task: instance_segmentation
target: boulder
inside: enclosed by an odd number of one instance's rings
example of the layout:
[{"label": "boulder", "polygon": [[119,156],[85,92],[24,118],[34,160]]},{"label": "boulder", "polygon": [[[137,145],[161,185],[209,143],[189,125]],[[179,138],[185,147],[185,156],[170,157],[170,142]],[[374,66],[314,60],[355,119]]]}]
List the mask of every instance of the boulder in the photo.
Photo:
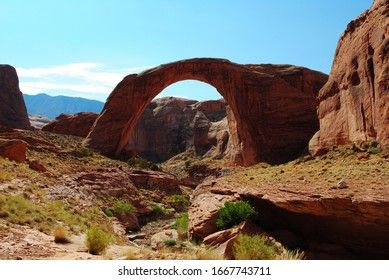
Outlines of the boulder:
[{"label": "boulder", "polygon": [[15,68],[9,65],[4,65],[0,64],[0,125],[12,128],[22,129],[27,130],[31,129],[31,127],[28,116],[27,111],[22,94],[19,88],[19,82],[17,74]]},{"label": "boulder", "polygon": [[28,162],[29,168],[30,168],[37,171],[42,172],[46,172],[47,170],[45,166],[43,164],[36,160],[29,160]]},{"label": "boulder", "polygon": [[320,91],[318,98],[318,115],[320,123],[320,130],[319,135],[315,135],[316,140],[312,141],[311,151],[319,150],[323,151],[334,145],[342,145],[350,142],[376,140],[381,144],[381,149],[389,150],[389,65],[389,19],[388,15],[389,7],[389,2],[385,0],[376,0],[371,8],[349,23],[339,40],[330,74],[328,81]]},{"label": "boulder", "polygon": [[217,213],[219,209],[223,206],[225,202],[233,201],[236,198],[226,195],[209,193],[207,192],[198,195],[191,201],[191,205],[189,211],[189,229],[188,227],[189,236],[194,239],[202,239],[219,230],[216,226]]},{"label": "boulder", "polygon": [[58,116],[55,120],[49,122],[49,123],[42,127],[42,131],[46,131],[53,132],[58,134],[75,135],[73,136],[85,137],[87,136],[93,124],[98,117],[98,113],[88,112],[81,112],[73,115],[67,114],[62,114]]},{"label": "boulder", "polygon": [[20,163],[24,162],[26,159],[27,144],[25,141],[18,139],[4,139],[0,138],[0,156],[3,157],[13,160]]},{"label": "boulder", "polygon": [[164,230],[158,233],[154,234],[151,238],[151,245],[152,249],[156,250],[167,246],[166,242],[167,243],[170,240],[177,242],[178,240],[178,233],[176,230],[170,229],[168,230]]}]

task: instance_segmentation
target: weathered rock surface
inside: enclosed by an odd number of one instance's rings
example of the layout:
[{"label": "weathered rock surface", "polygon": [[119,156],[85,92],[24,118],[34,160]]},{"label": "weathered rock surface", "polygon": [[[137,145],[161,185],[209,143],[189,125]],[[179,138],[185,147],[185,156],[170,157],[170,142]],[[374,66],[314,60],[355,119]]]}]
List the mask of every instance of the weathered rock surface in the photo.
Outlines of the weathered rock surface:
[{"label": "weathered rock surface", "polygon": [[24,162],[26,159],[27,144],[25,141],[18,139],[4,139],[0,138],[0,156],[18,162]]},{"label": "weathered rock surface", "polygon": [[169,230],[165,230],[155,234],[151,237],[151,248],[155,250],[160,249],[167,246],[166,242],[172,241],[177,242],[178,240],[178,233],[176,230],[170,229]]},{"label": "weathered rock surface", "polygon": [[128,175],[132,181],[136,186],[140,188],[159,189],[166,191],[173,191],[178,189],[180,182],[177,177],[171,174],[163,172],[157,171],[148,170],[140,169],[130,169],[126,171]]},{"label": "weathered rock surface", "polygon": [[[162,172],[134,169],[123,167],[117,168],[98,168],[85,172],[79,172],[71,175],[65,174],[59,179],[62,183],[55,186],[48,187],[46,191],[48,196],[53,199],[65,199],[70,197],[80,201],[80,207],[89,206],[93,205],[99,200],[113,197],[118,198],[124,198],[127,202],[132,204],[136,209],[133,216],[132,214],[118,219],[129,230],[139,229],[141,222],[149,217],[154,213],[151,204],[152,200],[160,202],[169,195],[180,193],[178,179],[174,176],[170,174]],[[112,205],[108,203],[101,207],[109,209]]]},{"label": "weathered rock surface", "polygon": [[320,122],[320,131],[311,145],[311,151],[314,155],[317,150],[327,149],[333,145],[340,145],[357,141],[365,141],[375,139],[379,141],[382,149],[389,150],[389,35],[389,2],[385,0],[376,0],[371,8],[349,23],[338,44],[329,79],[318,95],[318,114]]},{"label": "weathered rock surface", "polygon": [[189,223],[189,237],[196,239],[202,239],[218,230],[215,224],[217,217],[217,211],[223,206],[225,202],[229,202],[234,200],[233,196],[205,192],[195,196],[191,202],[191,206],[188,213],[190,218]]},{"label": "weathered rock surface", "polygon": [[64,150],[49,142],[30,135],[24,131],[12,129],[8,128],[0,127],[0,139],[4,139],[9,140],[16,139],[25,141],[27,144],[27,148],[30,149],[38,151],[49,151],[57,153],[66,152]]},{"label": "weathered rock surface", "polygon": [[72,135],[82,137],[86,137],[88,134],[93,124],[98,117],[98,113],[88,112],[81,112],[73,115],[65,114],[60,115],[54,120],[49,122],[49,123],[42,127],[42,130],[56,133],[61,134]]},{"label": "weathered rock surface", "polygon": [[19,82],[17,74],[15,68],[9,65],[0,65],[0,125],[8,127],[29,130],[31,128],[26,108],[22,94],[19,88]]},{"label": "weathered rock surface", "polygon": [[37,171],[42,172],[47,172],[47,170],[45,166],[43,164],[36,160],[29,160],[28,162],[29,168],[30,168]]},{"label": "weathered rock surface", "polygon": [[157,162],[162,162],[182,152],[190,150],[194,151],[196,155],[202,156],[206,155],[213,156],[224,154],[228,141],[228,133],[225,104],[223,100],[219,100],[199,102],[180,98],[168,97],[163,97],[152,101],[146,108],[136,125],[129,141],[125,148],[142,157]]},{"label": "weathered rock surface", "polygon": [[111,156],[118,156],[126,146],[136,124],[142,113],[155,96],[168,86],[176,82],[189,79],[199,80],[215,87],[224,98],[233,113],[236,124],[235,140],[233,161],[238,164],[249,165],[262,161],[285,161],[300,155],[311,137],[318,129],[318,122],[315,110],[317,93],[327,80],[327,75],[301,67],[286,65],[239,65],[223,59],[215,59],[203,58],[179,61],[159,66],[141,73],[127,76],[117,86],[111,94],[93,128],[84,142],[85,146],[91,147]]},{"label": "weathered rock surface", "polygon": [[[376,191],[361,191],[350,197],[348,190],[327,191],[319,191],[310,189],[292,190],[286,188],[270,186],[266,188],[262,187],[244,187],[232,184],[222,180],[218,181],[206,182],[197,188],[193,194],[192,202],[189,214],[189,231],[192,236],[203,238],[216,231],[214,214],[221,205],[215,198],[222,197],[226,200],[232,197],[250,202],[256,209],[258,213],[255,222],[267,231],[272,231],[280,229],[288,230],[298,237],[313,244],[332,244],[330,248],[319,250],[327,252],[325,258],[338,258],[337,252],[341,252],[342,256],[357,258],[389,258],[389,217],[387,213],[389,202],[385,190],[381,193]],[[318,248],[305,248],[308,252],[318,250]],[[331,250],[335,246],[337,250]]]}]

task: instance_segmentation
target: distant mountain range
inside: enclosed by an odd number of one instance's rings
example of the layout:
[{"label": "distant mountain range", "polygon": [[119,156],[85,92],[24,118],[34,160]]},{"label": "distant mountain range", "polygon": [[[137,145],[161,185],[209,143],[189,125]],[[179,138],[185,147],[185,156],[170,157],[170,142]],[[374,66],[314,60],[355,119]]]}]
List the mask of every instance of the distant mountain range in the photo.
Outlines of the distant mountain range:
[{"label": "distant mountain range", "polygon": [[27,109],[28,115],[39,115],[44,116],[50,119],[54,119],[59,115],[63,113],[70,114],[74,114],[80,112],[95,112],[100,113],[105,103],[95,100],[91,100],[83,98],[78,97],[58,96],[51,96],[42,93],[42,94],[33,95],[23,94],[23,95]]}]

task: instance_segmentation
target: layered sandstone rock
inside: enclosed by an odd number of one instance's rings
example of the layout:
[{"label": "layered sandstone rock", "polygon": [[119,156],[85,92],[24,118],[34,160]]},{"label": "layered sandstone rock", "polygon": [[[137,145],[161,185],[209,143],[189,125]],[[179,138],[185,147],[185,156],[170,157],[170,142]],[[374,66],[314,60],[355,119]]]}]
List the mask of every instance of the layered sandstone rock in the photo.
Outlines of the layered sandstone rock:
[{"label": "layered sandstone rock", "polygon": [[165,192],[173,191],[179,189],[179,185],[180,183],[177,177],[171,174],[164,172],[156,171],[141,169],[132,169],[126,172],[130,178],[135,185],[139,188],[155,189],[159,189]]},{"label": "layered sandstone rock", "polygon": [[0,125],[12,128],[25,129],[27,130],[31,128],[26,108],[22,94],[19,88],[19,82],[17,74],[15,68],[9,65],[0,65]]},{"label": "layered sandstone rock", "polygon": [[320,120],[320,131],[311,142],[310,149],[312,154],[319,154],[333,145],[340,145],[357,141],[366,141],[374,139],[379,141],[382,149],[389,149],[389,36],[389,2],[385,0],[376,0],[371,8],[356,19],[350,22],[339,40],[329,79],[320,92],[319,97],[318,115]]},{"label": "layered sandstone rock", "polygon": [[67,114],[61,114],[54,120],[42,127],[42,131],[48,131],[60,134],[72,135],[82,137],[86,137],[88,134],[93,124],[98,117],[98,113],[88,112],[81,112],[73,115]]},{"label": "layered sandstone rock", "polygon": [[18,162],[24,162],[26,159],[27,144],[25,141],[18,139],[4,139],[0,138],[0,156]]},{"label": "layered sandstone rock", "polygon": [[180,98],[168,97],[164,97],[152,101],[145,109],[135,127],[126,149],[132,151],[140,156],[156,162],[164,161],[182,152],[190,150],[194,151],[196,155],[202,156],[206,155],[211,156],[215,156],[223,154],[226,149],[228,141],[228,133],[225,104],[223,100],[219,100],[199,102]]},{"label": "layered sandstone rock", "polygon": [[[319,192],[310,188],[299,190],[272,186],[266,187],[242,187],[238,182],[234,184],[222,179],[207,181],[197,187],[192,196],[192,203],[189,210],[189,231],[192,237],[209,240],[213,240],[215,235],[210,235],[217,231],[215,224],[217,210],[223,205],[224,201],[237,200],[249,201],[251,205],[255,207],[258,213],[255,222],[265,229],[274,231],[280,229],[292,232],[295,240],[299,239],[309,241],[310,246],[305,248],[307,252],[319,250],[316,245],[320,244],[320,251],[324,251],[328,254],[324,258],[339,258],[339,251],[344,257],[371,258],[382,258],[386,259],[389,255],[389,218],[387,214],[389,203],[386,193],[374,192],[370,190],[362,190],[354,196],[350,196],[348,191],[339,190],[335,192],[324,190]],[[332,250],[334,249],[345,248],[342,250]],[[279,239],[286,241],[285,237]]]},{"label": "layered sandstone rock", "polygon": [[83,145],[102,151],[105,155],[118,156],[126,145],[141,114],[154,97],[169,85],[179,81],[191,79],[198,80],[214,86],[223,97],[233,113],[236,124],[234,136],[233,156],[232,160],[237,164],[250,165],[260,161],[285,161],[300,155],[307,145],[309,140],[318,129],[318,122],[316,114],[316,95],[327,79],[326,75],[306,68],[288,65],[240,65],[221,59],[202,58],[175,62],[154,68],[141,73],[127,76],[117,86],[108,99],[102,112]]},{"label": "layered sandstone rock", "polygon": [[8,128],[2,127],[0,125],[0,139],[9,140],[21,140],[27,143],[27,148],[31,150],[40,151],[50,151],[56,153],[68,152],[49,142],[39,138],[31,136],[28,132],[25,131]]}]

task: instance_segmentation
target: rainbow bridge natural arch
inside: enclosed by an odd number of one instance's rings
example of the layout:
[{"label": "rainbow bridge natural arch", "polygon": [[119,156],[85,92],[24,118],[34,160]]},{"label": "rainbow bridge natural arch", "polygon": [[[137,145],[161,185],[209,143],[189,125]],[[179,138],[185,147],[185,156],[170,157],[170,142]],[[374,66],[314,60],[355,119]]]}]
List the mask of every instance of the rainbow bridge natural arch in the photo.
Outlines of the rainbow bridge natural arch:
[{"label": "rainbow bridge natural arch", "polygon": [[216,88],[219,93],[223,96],[229,106],[229,124],[233,150],[232,160],[239,165],[250,165],[262,161],[281,161],[288,160],[299,155],[307,145],[310,138],[319,128],[318,120],[316,114],[316,97],[319,90],[327,80],[327,75],[301,67],[286,65],[239,65],[223,59],[203,58],[197,58],[165,64],[140,73],[127,76],[118,84],[109,97],[101,113],[83,144],[110,156],[119,156],[129,139],[133,129],[140,116],[152,99],[160,93],[163,89],[176,82],[187,80],[196,80],[204,82]]}]

